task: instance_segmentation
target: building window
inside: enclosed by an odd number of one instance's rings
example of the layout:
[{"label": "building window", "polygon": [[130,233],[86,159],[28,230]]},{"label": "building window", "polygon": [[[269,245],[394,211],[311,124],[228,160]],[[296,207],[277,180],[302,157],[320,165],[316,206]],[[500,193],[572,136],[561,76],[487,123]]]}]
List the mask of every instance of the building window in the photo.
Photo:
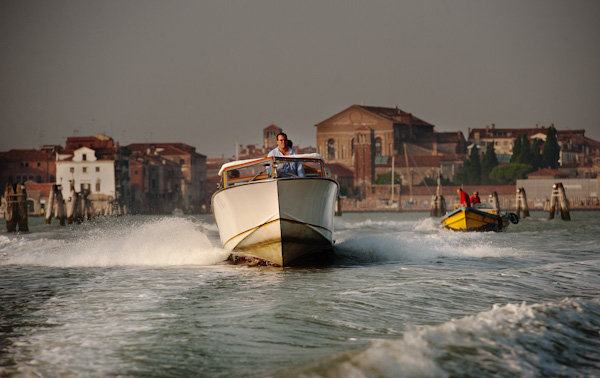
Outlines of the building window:
[{"label": "building window", "polygon": [[354,155],[354,138],[352,138],[351,141],[351,157],[355,156]]},{"label": "building window", "polygon": [[82,160],[85,161],[87,160],[87,155],[85,154],[82,155]]},{"label": "building window", "polygon": [[99,179],[96,183],[95,190],[97,193],[101,191],[101,182]]},{"label": "building window", "polygon": [[100,172],[100,167],[96,167],[95,170],[96,172]]},{"label": "building window", "polygon": [[335,159],[335,143],[334,139],[329,139],[327,143],[327,153],[328,159]]},{"label": "building window", "polygon": [[74,173],[74,167],[70,167],[70,172],[73,173]]},{"label": "building window", "polygon": [[375,156],[381,156],[382,154],[382,141],[379,137],[375,139]]},{"label": "building window", "polygon": [[87,173],[87,167],[82,167],[82,169],[83,173]]},{"label": "building window", "polygon": [[36,182],[39,183],[43,182],[42,181],[42,178],[39,174],[36,178]]},{"label": "building window", "polygon": [[50,182],[55,182],[56,180],[55,181],[55,176],[54,175],[50,175]]},{"label": "building window", "polygon": [[183,165],[185,164],[185,160],[184,159],[180,159],[180,164]]}]

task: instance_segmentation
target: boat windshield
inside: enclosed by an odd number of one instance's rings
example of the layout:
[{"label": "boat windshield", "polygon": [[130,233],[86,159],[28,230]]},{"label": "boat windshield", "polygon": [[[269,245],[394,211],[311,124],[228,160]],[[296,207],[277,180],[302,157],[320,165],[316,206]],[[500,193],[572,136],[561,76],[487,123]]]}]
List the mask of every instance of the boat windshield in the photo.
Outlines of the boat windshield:
[{"label": "boat windshield", "polygon": [[289,178],[287,177],[297,178],[297,176],[287,174],[281,175],[277,173],[277,167],[287,163],[301,163],[305,173],[305,177],[326,177],[323,159],[312,157],[271,157],[263,159],[239,162],[239,164],[229,163],[223,167],[221,171],[223,187],[225,187],[269,179],[278,178]]}]

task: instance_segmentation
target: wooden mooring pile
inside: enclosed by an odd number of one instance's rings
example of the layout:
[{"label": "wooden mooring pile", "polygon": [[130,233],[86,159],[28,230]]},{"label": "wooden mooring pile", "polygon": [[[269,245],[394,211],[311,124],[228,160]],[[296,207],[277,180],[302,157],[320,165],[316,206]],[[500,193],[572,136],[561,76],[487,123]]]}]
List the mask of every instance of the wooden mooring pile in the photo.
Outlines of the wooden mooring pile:
[{"label": "wooden mooring pile", "polygon": [[517,188],[516,195],[516,207],[515,211],[517,216],[521,219],[521,210],[523,211],[523,215],[522,218],[525,219],[530,218],[530,215],[528,206],[527,201],[526,192],[524,188]]},{"label": "wooden mooring pile", "polygon": [[561,215],[561,219],[565,221],[571,221],[568,199],[567,199],[564,187],[562,183],[556,183],[553,185],[551,198],[548,210],[549,212],[549,220],[554,219],[555,215],[559,210]]},{"label": "wooden mooring pile", "polygon": [[7,232],[29,232],[28,223],[28,218],[27,197],[25,185],[21,183],[14,184],[10,183],[7,183],[5,189],[4,196],[6,203],[5,218],[6,220]]},{"label": "wooden mooring pile", "polygon": [[[569,202],[566,195],[564,187],[562,183],[554,183],[552,189],[551,200],[546,199],[543,210],[549,212],[549,220],[554,219],[555,214],[560,211],[561,219],[567,221],[571,221],[570,215]],[[516,207],[515,212],[520,217],[521,210],[523,210],[523,218],[530,218],[525,189],[523,188],[518,188],[516,195]]]},{"label": "wooden mooring pile", "polygon": [[436,195],[432,197],[430,213],[430,217],[440,217],[446,214],[446,205],[445,200],[443,196],[441,187],[438,182],[438,185],[436,191]]}]

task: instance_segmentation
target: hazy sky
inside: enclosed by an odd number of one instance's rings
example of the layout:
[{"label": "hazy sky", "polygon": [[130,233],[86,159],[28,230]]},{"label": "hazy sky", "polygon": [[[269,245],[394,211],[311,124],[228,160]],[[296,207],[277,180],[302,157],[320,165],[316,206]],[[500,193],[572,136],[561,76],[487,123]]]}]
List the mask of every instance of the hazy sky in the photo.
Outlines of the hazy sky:
[{"label": "hazy sky", "polygon": [[106,133],[122,144],[137,142],[186,142],[208,157],[233,156],[235,142],[262,145],[262,129],[273,123],[284,129],[295,144],[315,146],[316,132],[315,124],[354,104],[397,107],[435,125],[437,131],[463,131],[493,123],[498,127],[530,127],[553,124],[560,129],[587,129],[586,135],[600,141],[600,1],[502,0],[319,1],[247,0],[183,1],[143,0],[49,1],[29,0],[0,0],[0,152],[15,148],[36,148],[41,144],[62,144],[68,136]]}]

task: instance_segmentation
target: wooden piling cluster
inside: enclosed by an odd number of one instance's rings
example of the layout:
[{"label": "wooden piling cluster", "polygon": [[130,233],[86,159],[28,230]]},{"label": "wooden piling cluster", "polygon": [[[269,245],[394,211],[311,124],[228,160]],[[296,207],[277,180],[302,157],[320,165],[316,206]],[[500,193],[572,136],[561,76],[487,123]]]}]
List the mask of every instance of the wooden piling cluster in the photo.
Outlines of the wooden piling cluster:
[{"label": "wooden piling cluster", "polygon": [[62,196],[62,192],[59,185],[54,185],[50,193],[48,208],[46,212],[46,224],[50,224],[53,216],[60,220],[60,225],[71,224],[74,222],[80,223],[84,221],[85,219],[90,220],[92,215],[92,205],[90,200],[88,199],[89,191],[85,190],[81,193],[77,193],[73,188],[71,191],[71,200],[65,201]]},{"label": "wooden piling cluster", "polygon": [[516,195],[516,213],[518,217],[521,217],[521,208],[523,211],[523,219],[528,218],[530,218],[530,215],[527,202],[526,192],[524,188],[517,188]]},{"label": "wooden piling cluster", "polygon": [[444,198],[442,194],[441,186],[438,184],[436,191],[436,195],[432,197],[430,215],[432,217],[440,217],[446,214],[446,204]]},{"label": "wooden piling cluster", "polygon": [[27,195],[24,183],[11,184],[13,183],[7,183],[5,189],[4,196],[6,203],[6,207],[5,216],[7,228],[7,232],[28,232],[28,218]]},{"label": "wooden piling cluster", "polygon": [[58,185],[53,185],[51,190],[49,194],[49,202],[45,214],[45,223],[50,224],[53,216],[58,219],[59,219],[60,225],[64,226],[66,222],[66,211],[65,202],[62,195],[61,187]]},{"label": "wooden piling cluster", "polygon": [[565,221],[571,221],[568,200],[562,183],[556,183],[553,185],[549,213],[549,220],[554,219],[554,216],[557,211],[557,206],[560,206],[561,219]]}]

